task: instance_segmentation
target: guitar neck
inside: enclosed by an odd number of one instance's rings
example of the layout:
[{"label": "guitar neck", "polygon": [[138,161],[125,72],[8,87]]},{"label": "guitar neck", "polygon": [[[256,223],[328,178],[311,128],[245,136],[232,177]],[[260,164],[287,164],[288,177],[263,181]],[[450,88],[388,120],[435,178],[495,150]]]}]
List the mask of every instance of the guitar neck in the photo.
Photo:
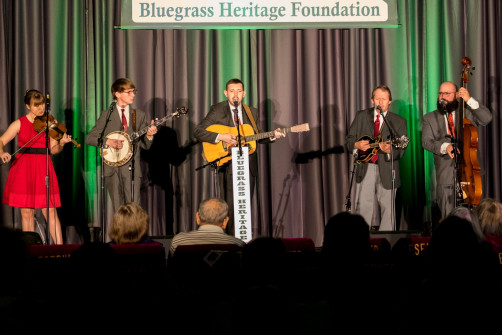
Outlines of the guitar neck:
[{"label": "guitar neck", "polygon": [[[268,132],[260,133],[256,134],[247,136],[245,136],[245,142],[247,142],[259,140],[266,138],[274,137],[275,135],[275,131],[272,131]],[[284,133],[287,133],[291,131],[291,127],[287,128],[283,128],[279,129]]]}]

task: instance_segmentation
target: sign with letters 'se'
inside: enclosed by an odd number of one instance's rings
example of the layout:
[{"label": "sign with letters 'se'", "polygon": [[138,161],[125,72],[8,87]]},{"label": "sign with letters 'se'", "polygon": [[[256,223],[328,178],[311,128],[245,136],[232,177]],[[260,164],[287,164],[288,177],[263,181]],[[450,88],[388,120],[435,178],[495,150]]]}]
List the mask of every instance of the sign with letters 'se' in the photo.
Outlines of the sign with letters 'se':
[{"label": "sign with letters 'se'", "polygon": [[232,167],[233,189],[234,215],[234,228],[235,226],[234,236],[248,243],[252,239],[251,208],[249,160],[249,147],[243,145],[241,154],[238,147],[232,147]]},{"label": "sign with letters 'se'", "polygon": [[197,0],[122,0],[121,17],[120,29],[314,29],[337,28],[393,28],[398,27],[397,0],[249,0],[231,0],[227,1]]}]

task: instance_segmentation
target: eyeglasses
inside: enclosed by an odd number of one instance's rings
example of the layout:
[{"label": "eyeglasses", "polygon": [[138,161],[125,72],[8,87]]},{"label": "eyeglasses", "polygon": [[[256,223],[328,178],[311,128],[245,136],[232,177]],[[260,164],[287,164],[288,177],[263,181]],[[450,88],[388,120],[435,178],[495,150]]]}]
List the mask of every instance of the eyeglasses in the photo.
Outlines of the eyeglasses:
[{"label": "eyeglasses", "polygon": [[448,96],[457,92],[439,92],[438,95],[441,96]]},{"label": "eyeglasses", "polygon": [[131,95],[129,94],[135,94],[135,96],[138,92],[138,90],[136,89],[131,89],[133,90],[123,91],[121,93],[127,94]]}]

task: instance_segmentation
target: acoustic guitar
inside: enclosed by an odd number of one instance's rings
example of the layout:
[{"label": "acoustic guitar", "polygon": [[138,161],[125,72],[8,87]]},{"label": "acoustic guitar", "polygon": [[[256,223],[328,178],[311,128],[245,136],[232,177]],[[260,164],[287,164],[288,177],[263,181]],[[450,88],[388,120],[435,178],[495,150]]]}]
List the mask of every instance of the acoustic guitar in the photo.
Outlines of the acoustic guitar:
[{"label": "acoustic guitar", "polygon": [[403,149],[406,148],[409,142],[409,138],[403,135],[401,137],[390,140],[384,142],[379,134],[375,139],[367,135],[361,137],[358,141],[365,140],[369,141],[370,148],[364,151],[358,150],[357,157],[355,162],[356,164],[365,163],[371,160],[372,157],[377,154],[380,149],[379,144],[381,143],[392,144],[394,147]]},{"label": "acoustic guitar", "polygon": [[[203,158],[208,162],[212,162],[216,161],[217,166],[221,166],[231,160],[231,148],[233,147],[222,141],[216,143],[202,142],[203,148]],[[256,148],[256,141],[258,140],[275,136],[275,131],[266,132],[255,134],[251,125],[247,124],[240,125],[239,131],[241,136],[241,146],[249,146],[249,154],[255,153]],[[238,132],[237,127],[233,127],[216,124],[208,127],[206,130],[220,134],[229,133],[237,136]],[[303,124],[294,126],[287,128],[281,128],[281,131],[285,133],[292,132],[301,132],[310,131],[308,122]]]}]

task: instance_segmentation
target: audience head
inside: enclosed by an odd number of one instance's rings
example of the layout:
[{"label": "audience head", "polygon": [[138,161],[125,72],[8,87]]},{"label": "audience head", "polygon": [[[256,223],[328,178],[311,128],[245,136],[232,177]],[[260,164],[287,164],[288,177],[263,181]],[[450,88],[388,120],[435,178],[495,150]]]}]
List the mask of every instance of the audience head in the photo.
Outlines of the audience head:
[{"label": "audience head", "polygon": [[480,201],[476,208],[476,213],[477,213],[479,222],[482,230],[485,235],[498,236],[502,236],[502,203],[491,198],[485,198]]},{"label": "audience head", "polygon": [[484,238],[483,232],[482,232],[476,212],[466,207],[462,206],[459,206],[455,208],[450,212],[449,216],[455,216],[464,219],[471,224],[474,232],[478,238],[479,241],[482,241]]},{"label": "audience head", "polygon": [[283,273],[287,252],[282,240],[278,238],[259,236],[248,242],[244,247],[242,253],[242,263],[248,280],[256,284],[261,283],[277,283]]},{"label": "audience head", "polygon": [[329,219],[325,227],[322,249],[323,254],[330,258],[335,258],[341,261],[353,261],[362,262],[366,260],[370,252],[370,237],[369,226],[362,216],[348,212],[340,212]]},{"label": "audience head", "polygon": [[200,225],[210,224],[218,226],[224,229],[229,221],[228,212],[228,205],[223,199],[217,198],[209,198],[201,202],[199,209],[196,215],[197,224]]},{"label": "audience head", "polygon": [[147,213],[136,203],[129,203],[119,207],[114,214],[110,229],[109,236],[112,241],[117,244],[138,243],[144,240],[147,236],[149,228],[149,218]]},{"label": "audience head", "polygon": [[468,268],[479,260],[482,242],[470,222],[465,219],[455,215],[449,215],[438,224],[432,233],[430,241],[425,253],[431,265],[435,266],[439,270],[446,271],[454,267],[459,269],[464,268]]}]

